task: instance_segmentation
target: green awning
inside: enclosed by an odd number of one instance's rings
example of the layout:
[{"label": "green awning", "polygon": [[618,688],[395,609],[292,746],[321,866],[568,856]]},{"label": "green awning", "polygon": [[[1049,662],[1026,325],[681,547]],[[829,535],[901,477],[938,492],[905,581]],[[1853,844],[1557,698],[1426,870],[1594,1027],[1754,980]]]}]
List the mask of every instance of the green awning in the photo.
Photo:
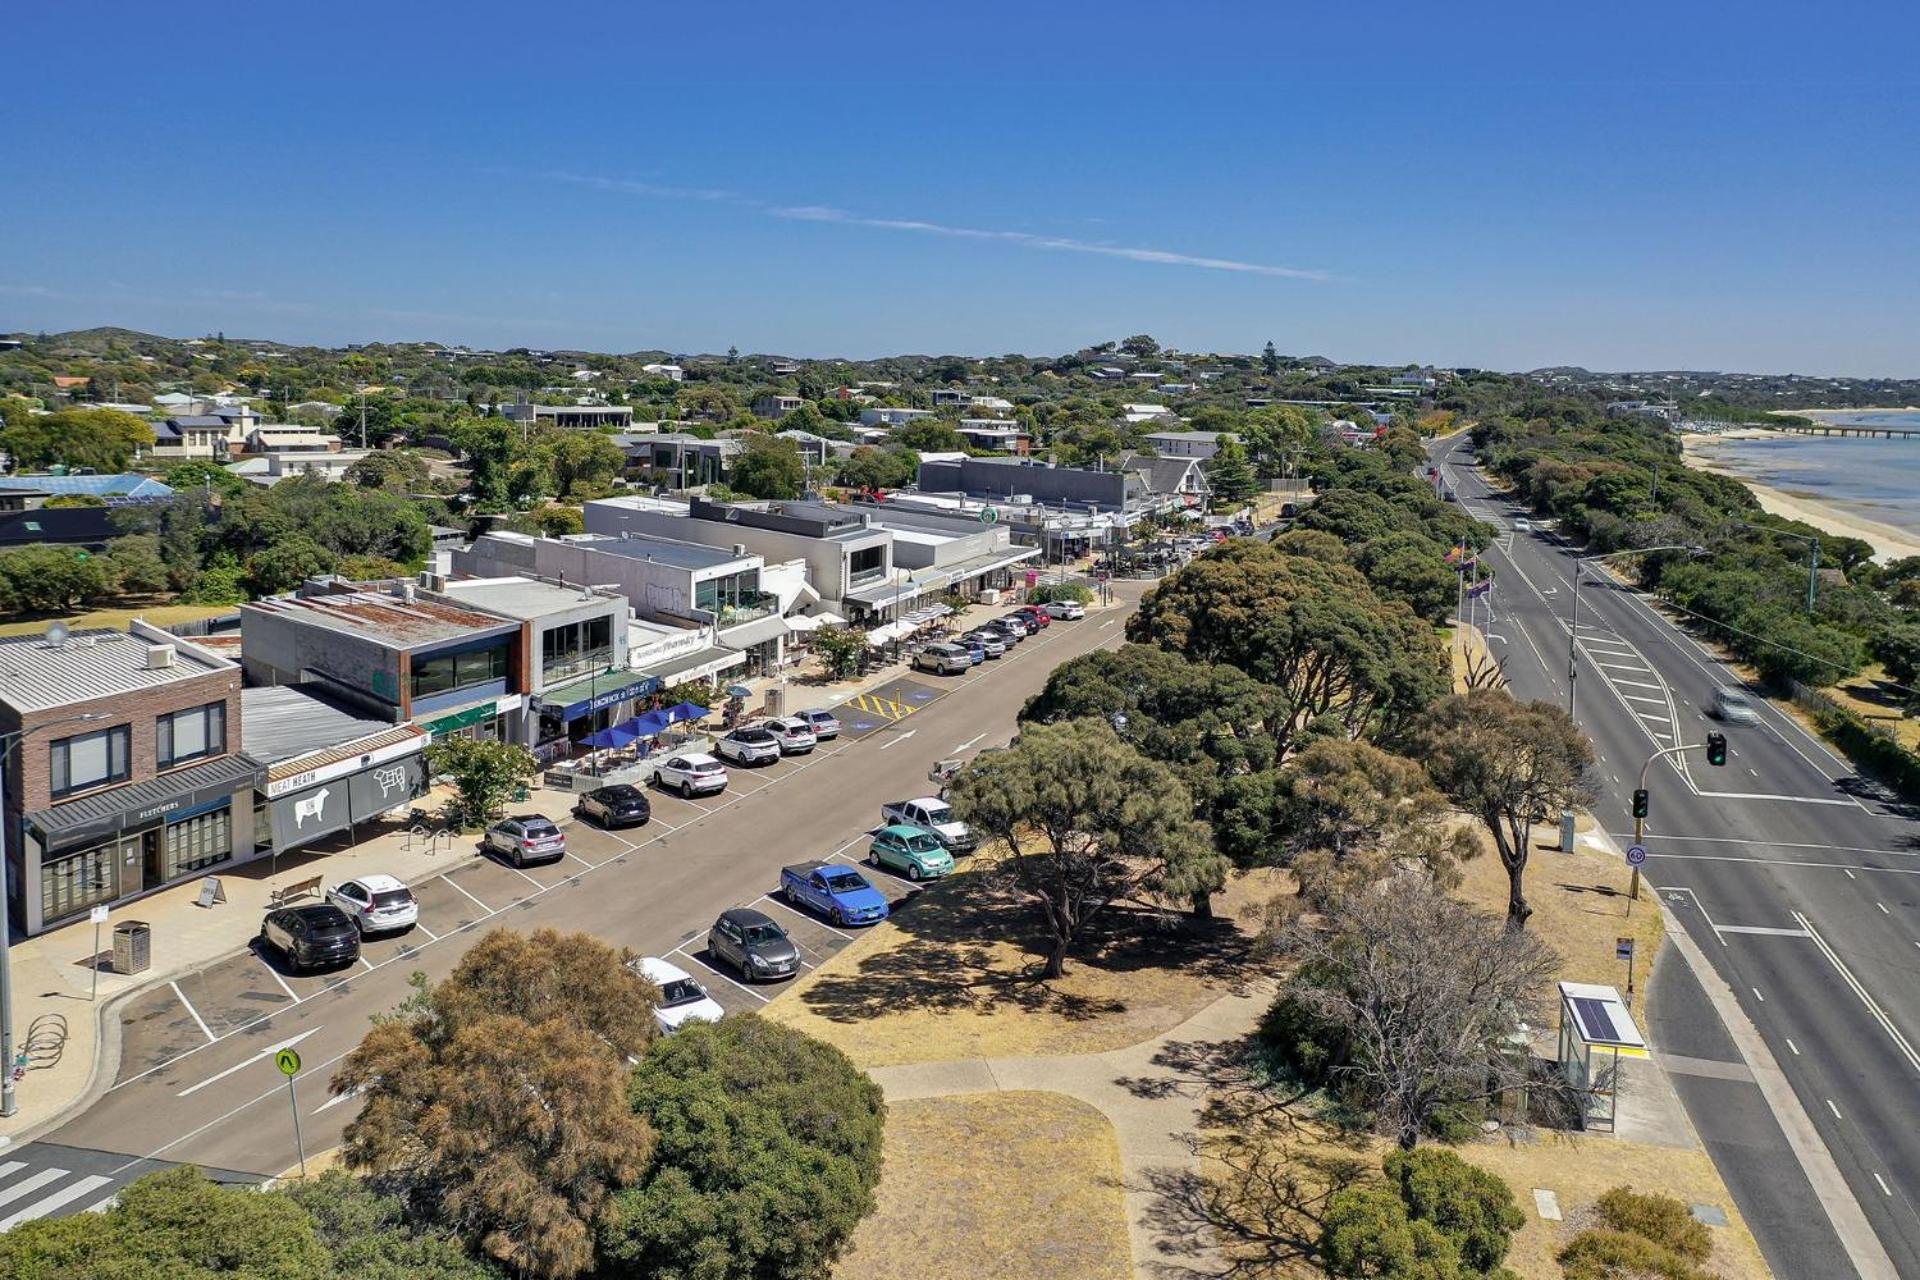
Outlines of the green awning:
[{"label": "green awning", "polygon": [[536,703],[546,707],[560,709],[563,721],[571,721],[621,702],[658,691],[662,683],[655,677],[629,669],[576,680],[564,685],[548,689],[536,696]]},{"label": "green awning", "polygon": [[431,720],[417,722],[432,735],[438,736],[490,720],[499,714],[497,704],[493,699]]}]

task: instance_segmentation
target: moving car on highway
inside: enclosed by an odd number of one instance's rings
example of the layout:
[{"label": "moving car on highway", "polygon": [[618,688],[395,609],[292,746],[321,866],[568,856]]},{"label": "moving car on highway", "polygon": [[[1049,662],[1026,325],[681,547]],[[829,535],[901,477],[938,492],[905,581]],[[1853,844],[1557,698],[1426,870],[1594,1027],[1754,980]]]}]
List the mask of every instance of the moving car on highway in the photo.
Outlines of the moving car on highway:
[{"label": "moving car on highway", "polygon": [[701,753],[686,753],[673,756],[657,767],[654,782],[663,789],[676,791],[685,799],[698,794],[717,794],[724,791],[728,782],[728,776],[722,763],[712,755]]},{"label": "moving car on highway", "polygon": [[588,819],[607,829],[645,824],[651,817],[650,802],[640,788],[627,784],[615,784],[594,789],[584,794],[576,804],[574,812],[577,816]]},{"label": "moving car on highway", "polygon": [[418,904],[408,885],[391,875],[371,874],[326,890],[325,898],[344,913],[355,925],[362,935],[392,931],[397,932],[412,929],[418,920]]},{"label": "moving car on highway", "polygon": [[538,814],[524,814],[502,819],[488,828],[482,840],[482,849],[500,854],[516,867],[522,867],[531,863],[558,861],[566,855],[566,835],[550,819]]},{"label": "moving car on highway", "polygon": [[1729,686],[1718,686],[1715,690],[1710,709],[1711,713],[1715,718],[1732,723],[1756,726],[1762,722],[1758,712],[1751,700],[1742,692]]},{"label": "moving car on highway", "polygon": [[329,966],[352,964],[360,955],[360,933],[351,919],[337,905],[315,904],[270,912],[264,919],[258,938],[261,945],[278,952],[289,971],[300,972]]},{"label": "moving car on highway", "polygon": [[869,851],[869,861],[875,865],[904,875],[911,880],[939,878],[951,873],[954,867],[953,857],[933,833],[917,826],[896,824],[885,827],[873,837]]},{"label": "moving car on highway", "polygon": [[671,1034],[691,1022],[720,1021],[725,1011],[692,976],[675,964],[660,958],[648,957],[630,961],[629,968],[652,983],[661,991],[662,998],[653,1011],[654,1020],[663,1034]]},{"label": "moving car on highway", "polygon": [[781,893],[789,904],[816,912],[836,925],[871,924],[887,918],[890,908],[885,896],[871,886],[856,870],[841,863],[814,861],[783,867],[781,875]]},{"label": "moving car on highway", "polygon": [[710,930],[707,942],[709,954],[716,960],[734,967],[747,982],[791,976],[798,971],[799,950],[781,927],[767,915],[751,908],[735,908],[721,913]]}]

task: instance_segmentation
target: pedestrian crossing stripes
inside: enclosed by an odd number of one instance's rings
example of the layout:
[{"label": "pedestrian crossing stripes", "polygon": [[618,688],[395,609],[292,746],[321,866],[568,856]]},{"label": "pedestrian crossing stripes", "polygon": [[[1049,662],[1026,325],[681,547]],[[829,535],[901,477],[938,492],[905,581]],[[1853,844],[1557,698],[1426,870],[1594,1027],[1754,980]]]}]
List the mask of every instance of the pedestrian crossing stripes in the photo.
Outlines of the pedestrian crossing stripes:
[{"label": "pedestrian crossing stripes", "polygon": [[[127,1185],[154,1172],[178,1166],[171,1162],[130,1157],[124,1154],[45,1143],[34,1143],[4,1152],[9,1158],[0,1161],[0,1234],[32,1220],[86,1212],[107,1212]],[[230,1171],[209,1171],[209,1176],[221,1181],[259,1182],[259,1177]]]},{"label": "pedestrian crossing stripes", "polygon": [[895,722],[902,720],[920,709],[912,704],[883,697],[876,694],[858,694],[847,700],[847,704],[873,715]]}]

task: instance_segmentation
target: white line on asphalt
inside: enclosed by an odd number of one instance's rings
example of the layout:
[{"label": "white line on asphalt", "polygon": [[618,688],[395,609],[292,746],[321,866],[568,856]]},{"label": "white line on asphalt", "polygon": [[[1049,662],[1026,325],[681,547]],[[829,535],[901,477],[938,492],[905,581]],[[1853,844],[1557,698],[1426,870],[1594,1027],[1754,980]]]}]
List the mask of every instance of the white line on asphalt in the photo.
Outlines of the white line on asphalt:
[{"label": "white line on asphalt", "polygon": [[1796,1056],[1800,1056],[1800,1052],[1794,1042],[1791,1038],[1786,1038],[1785,1042],[1792,1053]]},{"label": "white line on asphalt", "polygon": [[312,1109],[312,1114],[316,1114],[359,1097],[360,1090],[356,1088],[332,1097]]},{"label": "white line on asphalt", "polygon": [[425,933],[430,940],[435,941],[439,941],[439,935],[435,934],[432,930],[416,919],[415,925],[421,932]]},{"label": "white line on asphalt", "polygon": [[269,974],[281,988],[297,1005],[302,999],[281,976],[265,958],[256,953],[256,957]]},{"label": "white line on asphalt", "polygon": [[363,954],[357,957],[360,963],[370,972],[376,971],[376,967],[371,961],[370,963]]},{"label": "white line on asphalt", "polygon": [[1695,791],[1696,795],[1705,798],[1714,798],[1740,800],[1762,800],[1845,807],[1854,801],[1835,798],[1802,796],[1772,793],[1756,793],[1713,791]]},{"label": "white line on asphalt", "polygon": [[986,735],[983,733],[960,744],[958,744],[951,750],[956,754],[972,747],[983,739]]},{"label": "white line on asphalt", "polygon": [[217,1040],[197,1011],[181,990],[177,981],[170,981],[169,985],[176,996],[205,1035],[210,1043]]},{"label": "white line on asphalt", "polygon": [[546,887],[522,870],[502,860],[497,864],[518,875],[538,889]]},{"label": "white line on asphalt", "polygon": [[1794,916],[1808,931],[1816,945],[1861,1000],[1916,1071],[1920,1071],[1920,1055],[1894,1024],[1891,1019],[1802,913],[1795,911]]},{"label": "white line on asphalt", "polygon": [[21,1182],[0,1191],[0,1206],[31,1193],[40,1187],[65,1176],[71,1171],[61,1168],[48,1168],[31,1175]]},{"label": "white line on asphalt", "polygon": [[1621,696],[1629,700],[1663,706],[1668,706],[1667,700],[1663,698],[1655,698],[1644,695],[1623,693]]},{"label": "white line on asphalt", "polygon": [[90,1175],[0,1220],[0,1233],[4,1233],[24,1221],[44,1216],[72,1201],[89,1194],[112,1181],[109,1177]]},{"label": "white line on asphalt", "polygon": [[88,1213],[105,1213],[117,1204],[119,1197],[117,1192],[87,1207],[83,1212]]},{"label": "white line on asphalt", "polygon": [[[1676,841],[1760,846],[1793,849],[1818,849],[1890,856],[1920,857],[1920,853],[1913,850],[1883,849],[1870,847],[1709,836],[1664,834],[1660,837],[1663,843]],[[1629,833],[1610,833],[1614,839],[1628,839]]]},{"label": "white line on asphalt", "polygon": [[760,900],[779,907],[804,920],[848,941],[852,941],[852,935],[846,933],[793,906],[781,897],[770,893],[762,895]]},{"label": "white line on asphalt", "polygon": [[1893,1193],[1891,1189],[1882,1176],[1876,1170],[1872,1175],[1885,1196],[1891,1197]]},{"label": "white line on asphalt", "polygon": [[26,1162],[12,1161],[10,1162],[0,1163],[0,1178],[5,1178],[21,1169],[26,1167]]},{"label": "white line on asphalt", "polygon": [[1842,868],[1847,876],[1851,880],[1856,880],[1857,878],[1851,869]]},{"label": "white line on asphalt", "polygon": [[1617,685],[1626,685],[1641,688],[1660,690],[1665,689],[1661,684],[1629,680],[1622,678],[1614,678],[1610,682]]},{"label": "white line on asphalt", "polygon": [[574,854],[570,850],[563,853],[563,858],[570,858],[589,870],[594,869],[596,864],[590,863]]},{"label": "white line on asphalt", "polygon": [[1672,722],[1671,718],[1667,716],[1643,712],[1634,713],[1641,718],[1650,721],[1671,724]]},{"label": "white line on asphalt", "polygon": [[1825,1103],[1836,1120],[1842,1120],[1843,1118],[1840,1111],[1831,1099],[1824,1099]]},{"label": "white line on asphalt", "polygon": [[1756,986],[1749,989],[1751,989],[1756,997],[1760,1002],[1765,1003],[1765,998],[1761,991]]},{"label": "white line on asphalt", "polygon": [[1747,926],[1725,925],[1717,928],[1722,933],[1770,936],[1795,937],[1804,938],[1808,936],[1804,929],[1763,926]]},{"label": "white line on asphalt", "polygon": [[[711,963],[699,962],[701,968],[722,979],[762,1003],[768,1003],[770,998],[756,991],[723,972],[717,960]],[[682,951],[691,961],[693,953]]]},{"label": "white line on asphalt", "polygon": [[914,736],[917,730],[910,730],[890,737],[888,741],[880,745],[876,750],[885,751]]},{"label": "white line on asphalt", "polygon": [[[171,1140],[142,1157],[133,1157],[111,1172],[117,1175],[147,1160],[160,1158],[162,1154],[222,1124],[262,1101],[280,1096],[283,1086],[275,1085],[193,1130]],[[351,1050],[346,1050],[319,1064],[310,1064],[304,1069],[315,1072],[322,1071],[345,1058]]]},{"label": "white line on asphalt", "polygon": [[1853,874],[1855,870],[1875,873],[1913,876],[1920,875],[1920,868],[1875,867],[1856,864],[1851,867],[1833,863],[1804,860],[1785,860],[1727,855],[1676,853],[1662,851],[1658,856],[1669,861],[1697,861],[1741,863],[1780,867],[1810,868],[1831,870],[1838,869],[1846,873],[1849,879],[1858,879]]},{"label": "white line on asphalt", "polygon": [[475,895],[467,890],[456,881],[451,878],[451,873],[441,877],[442,881],[459,892],[470,900],[477,906],[490,915],[494,914],[494,910]]},{"label": "white line on asphalt", "polygon": [[1890,913],[1884,903],[1876,901],[1875,905],[1883,914],[1890,915]]},{"label": "white line on asphalt", "polygon": [[253,1065],[263,1057],[270,1056],[284,1049],[294,1047],[323,1028],[316,1026],[291,1038],[258,1050],[254,1055],[242,1061],[176,1093],[176,1097],[185,1097]]},{"label": "white line on asphalt", "polygon": [[1724,948],[1728,945],[1718,926],[1707,911],[1699,896],[1693,889],[1682,886],[1668,886],[1662,891],[1672,894],[1684,893],[1691,899],[1710,929],[1714,932],[1715,938]]},{"label": "white line on asphalt", "polygon": [[1644,666],[1594,661],[1590,658],[1595,667],[1613,670],[1630,670],[1642,673],[1651,673],[1651,669]]}]

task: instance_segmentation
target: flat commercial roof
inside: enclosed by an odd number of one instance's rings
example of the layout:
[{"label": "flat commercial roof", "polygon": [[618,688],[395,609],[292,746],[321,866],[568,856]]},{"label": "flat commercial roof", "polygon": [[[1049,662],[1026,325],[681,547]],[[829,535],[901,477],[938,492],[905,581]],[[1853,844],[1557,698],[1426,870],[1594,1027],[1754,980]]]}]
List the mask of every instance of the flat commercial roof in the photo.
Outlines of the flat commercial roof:
[{"label": "flat commercial roof", "polygon": [[517,621],[422,599],[413,600],[372,592],[353,592],[330,595],[266,598],[243,607],[264,613],[286,615],[340,633],[372,638],[393,648],[408,648],[467,637],[473,634],[517,628]]},{"label": "flat commercial roof", "polygon": [[523,619],[535,619],[571,610],[596,602],[611,604],[622,599],[614,595],[577,586],[570,588],[524,576],[449,581],[443,593],[485,609]]},{"label": "flat commercial roof", "polygon": [[202,656],[184,643],[175,646],[175,658],[170,666],[149,668],[149,651],[160,643],[106,627],[72,630],[63,642],[51,645],[43,635],[0,637],[0,700],[21,712],[34,712],[157,687],[222,671],[238,675],[238,666],[224,659]]},{"label": "flat commercial roof", "polygon": [[340,745],[395,727],[390,721],[362,715],[296,685],[244,688],[241,692],[241,727],[243,751],[267,765]]},{"label": "flat commercial roof", "polygon": [[736,556],[731,550],[690,543],[644,537],[623,538],[609,537],[590,540],[575,539],[573,544],[591,550],[638,560],[645,560],[690,569],[712,568],[757,557],[754,552]]}]

